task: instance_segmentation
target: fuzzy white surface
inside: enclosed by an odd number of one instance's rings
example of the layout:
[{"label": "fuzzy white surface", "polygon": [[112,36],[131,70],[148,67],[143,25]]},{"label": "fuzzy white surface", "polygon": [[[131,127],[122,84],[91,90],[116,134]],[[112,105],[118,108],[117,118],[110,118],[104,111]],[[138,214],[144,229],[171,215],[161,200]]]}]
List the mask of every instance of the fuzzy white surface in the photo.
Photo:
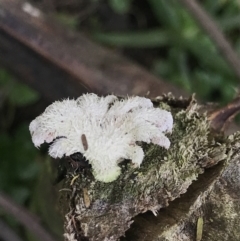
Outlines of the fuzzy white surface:
[{"label": "fuzzy white surface", "polygon": [[[93,174],[97,180],[105,182],[115,181],[122,171],[118,165],[123,159],[131,159],[137,168],[141,165],[144,155],[142,148],[136,144],[137,141],[155,144],[169,149],[170,141],[164,134],[172,131],[173,123],[173,119],[171,113],[165,110],[158,108],[154,108],[152,103],[149,99],[142,97],[130,97],[120,101],[115,95],[109,95],[105,97],[100,97],[94,94],[84,94],[76,100],[69,100],[57,101],[47,107],[45,111],[41,115],[31,122],[30,127],[33,144],[37,147],[46,142],[48,143],[53,142],[49,149],[49,154],[55,158],[59,158],[79,152],[83,154],[92,166],[93,170]],[[84,150],[84,146],[81,137],[84,133],[86,137],[88,149]]]}]

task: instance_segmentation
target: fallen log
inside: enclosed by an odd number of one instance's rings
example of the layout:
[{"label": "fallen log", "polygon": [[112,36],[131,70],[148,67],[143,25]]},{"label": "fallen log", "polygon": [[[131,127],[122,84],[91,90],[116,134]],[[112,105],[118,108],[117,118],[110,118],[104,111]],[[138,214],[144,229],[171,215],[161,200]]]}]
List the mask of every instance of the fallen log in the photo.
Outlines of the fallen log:
[{"label": "fallen log", "polygon": [[[239,200],[235,200],[236,206],[226,207],[222,204],[217,205],[218,198],[223,198],[226,203],[228,199],[222,196],[222,192],[218,192],[223,173],[229,173],[234,164],[239,159],[239,132],[232,136],[227,137],[212,130],[210,126],[211,122],[206,114],[201,114],[201,108],[194,99],[186,100],[178,100],[170,96],[165,96],[154,101],[155,106],[167,109],[173,114],[174,120],[173,132],[169,137],[172,145],[168,151],[154,145],[144,145],[145,158],[139,170],[132,168],[130,163],[126,162],[121,166],[123,172],[116,181],[109,183],[103,183],[96,181],[88,170],[78,173],[70,170],[60,190],[59,205],[66,218],[65,223],[65,240],[129,240],[149,241],[166,240],[199,240],[204,234],[210,240],[220,240],[218,239],[211,239],[213,235],[203,228],[203,220],[211,226],[211,230],[216,232],[218,222],[211,223],[212,215],[206,207],[211,208],[214,204],[215,212],[219,215],[215,215],[216,219],[223,215],[225,220],[233,218],[237,224],[240,220],[237,215],[229,217],[227,215],[229,209],[231,214],[238,212]],[[226,233],[224,237],[240,237],[237,230],[239,226],[227,225],[231,231]],[[222,118],[226,119],[224,112],[218,112],[217,119],[222,113]],[[237,178],[239,175],[239,169],[235,171]],[[231,181],[236,187],[237,181]],[[233,114],[230,110],[229,119]],[[196,231],[198,219],[200,220]],[[228,176],[229,180],[233,177]]]}]

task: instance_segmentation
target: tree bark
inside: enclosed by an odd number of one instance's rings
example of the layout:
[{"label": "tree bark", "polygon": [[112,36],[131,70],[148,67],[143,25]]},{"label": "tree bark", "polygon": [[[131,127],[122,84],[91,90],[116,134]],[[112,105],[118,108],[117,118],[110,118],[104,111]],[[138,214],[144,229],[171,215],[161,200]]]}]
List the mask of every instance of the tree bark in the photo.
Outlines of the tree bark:
[{"label": "tree bark", "polygon": [[[94,180],[89,169],[79,173],[69,172],[60,193],[60,205],[63,212],[66,216],[65,229],[65,240],[72,240],[136,240],[146,240],[150,241],[161,240],[196,240],[196,224],[199,217],[198,234],[199,241],[202,231],[201,218],[203,217],[204,227],[203,234],[212,241],[211,234],[205,228],[207,223],[212,231],[216,232],[217,221],[210,222],[211,218],[218,219],[221,215],[221,221],[224,215],[227,221],[229,217],[239,220],[237,215],[233,215],[237,210],[235,206],[228,203],[230,197],[223,197],[220,180],[230,172],[230,168],[238,157],[238,146],[239,134],[228,137],[218,134],[210,128],[210,122],[206,114],[201,114],[201,108],[194,98],[187,100],[177,100],[171,96],[166,96],[153,101],[155,106],[170,110],[174,117],[174,128],[172,133],[169,137],[172,145],[168,151],[154,145],[144,145],[145,157],[140,168],[134,169],[128,161],[122,164],[122,173],[118,180],[111,183],[102,183]],[[223,204],[216,205],[220,196],[225,203],[230,205],[220,214],[219,206],[226,208]],[[233,235],[231,224],[229,235]],[[214,212],[216,208],[215,216],[207,210]],[[123,237],[126,231],[126,238]]]}]

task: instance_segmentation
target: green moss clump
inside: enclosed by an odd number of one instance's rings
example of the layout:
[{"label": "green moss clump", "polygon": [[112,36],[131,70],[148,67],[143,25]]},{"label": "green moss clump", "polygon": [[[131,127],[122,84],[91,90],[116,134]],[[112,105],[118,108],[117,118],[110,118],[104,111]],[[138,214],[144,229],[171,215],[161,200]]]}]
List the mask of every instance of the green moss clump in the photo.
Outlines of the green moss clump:
[{"label": "green moss clump", "polygon": [[[75,182],[71,184],[72,178],[70,173],[65,182],[64,187],[73,190],[73,194],[68,196],[71,210],[81,223],[81,230],[85,229],[84,235],[91,237],[95,240],[102,240],[103,236],[96,237],[96,226],[107,231],[103,232],[106,238],[116,233],[123,235],[125,231],[129,226],[133,217],[138,214],[150,210],[155,214],[159,209],[168,205],[168,202],[174,200],[182,194],[186,192],[191,183],[196,180],[199,174],[204,172],[204,167],[218,162],[217,161],[226,159],[227,155],[226,139],[219,136],[216,139],[211,131],[207,115],[198,113],[199,106],[193,98],[189,101],[183,100],[176,100],[169,96],[154,102],[155,106],[170,110],[174,119],[174,126],[172,134],[168,135],[171,142],[171,146],[168,150],[152,144],[143,144],[143,148],[145,153],[145,157],[140,168],[133,168],[132,163],[127,161],[120,164],[122,173],[117,180],[111,183],[104,183],[96,181],[93,177],[90,170],[81,172]],[[86,189],[90,204],[86,205]]]}]

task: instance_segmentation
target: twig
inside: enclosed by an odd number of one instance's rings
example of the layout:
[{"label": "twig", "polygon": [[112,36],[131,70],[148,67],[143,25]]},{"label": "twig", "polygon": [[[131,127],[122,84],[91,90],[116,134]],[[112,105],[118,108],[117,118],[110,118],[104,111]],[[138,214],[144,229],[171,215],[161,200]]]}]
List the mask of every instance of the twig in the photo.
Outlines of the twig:
[{"label": "twig", "polygon": [[222,32],[214,21],[202,7],[194,0],[179,0],[186,8],[189,12],[202,28],[209,36],[215,44],[221,54],[222,54],[226,61],[232,69],[237,77],[240,79],[240,60],[239,58],[226,38]]},{"label": "twig", "polygon": [[225,106],[218,109],[209,114],[209,119],[211,122],[211,127],[215,130],[219,132],[220,131],[225,131],[234,118],[240,111],[240,96],[237,96],[236,98]]},{"label": "twig", "polygon": [[11,199],[1,192],[0,193],[0,207],[7,213],[11,215],[23,225],[39,239],[39,240],[44,241],[56,241],[40,224],[38,218],[27,210],[14,202]]},{"label": "twig", "polygon": [[1,240],[8,241],[23,241],[7,224],[1,220],[0,221],[0,231],[1,229],[0,236]]}]

